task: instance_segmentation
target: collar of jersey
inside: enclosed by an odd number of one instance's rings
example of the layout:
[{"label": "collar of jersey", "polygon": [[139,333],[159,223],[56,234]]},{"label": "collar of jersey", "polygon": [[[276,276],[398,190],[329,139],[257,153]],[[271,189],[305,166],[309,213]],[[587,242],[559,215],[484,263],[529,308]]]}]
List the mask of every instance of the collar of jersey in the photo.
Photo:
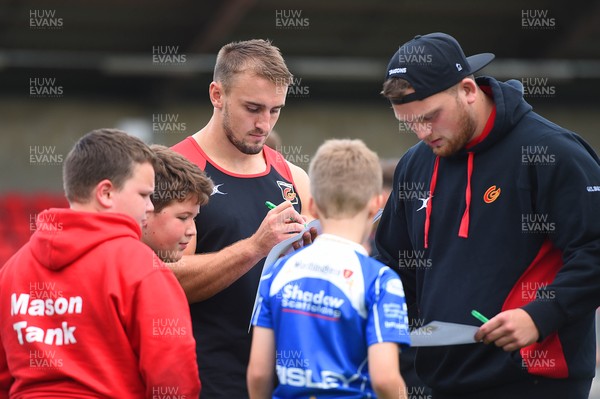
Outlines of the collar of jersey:
[{"label": "collar of jersey", "polygon": [[365,248],[361,245],[351,240],[332,234],[323,233],[316,237],[315,243],[323,241],[334,242],[350,246],[354,250],[368,257],[368,253]]}]

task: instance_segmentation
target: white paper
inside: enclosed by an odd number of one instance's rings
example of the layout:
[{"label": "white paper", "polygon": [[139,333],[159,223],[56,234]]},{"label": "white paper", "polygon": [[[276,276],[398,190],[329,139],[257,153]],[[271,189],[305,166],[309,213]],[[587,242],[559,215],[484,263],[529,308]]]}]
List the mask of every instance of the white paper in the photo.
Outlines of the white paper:
[{"label": "white paper", "polygon": [[372,222],[373,224],[377,222],[381,217],[384,209],[382,208],[381,207],[375,215]]},{"label": "white paper", "polygon": [[317,229],[318,234],[321,234],[322,230],[320,222],[318,219],[314,219],[300,232],[281,242],[274,246],[268,255],[264,263],[263,269],[268,266],[274,263],[283,255],[290,253],[293,249],[292,243],[299,241],[304,233],[314,227]]},{"label": "white paper", "polygon": [[410,332],[411,342],[411,346],[415,347],[424,346],[437,346],[450,345],[469,344],[476,343],[474,336],[480,327],[468,325],[437,321],[433,321],[428,324],[419,328],[415,329]]},{"label": "white paper", "polygon": [[[282,255],[286,255],[294,250],[292,244],[297,241],[301,240],[303,234],[308,231],[313,227],[317,229],[319,236],[322,232],[321,222],[317,219],[315,219],[308,223],[302,231],[294,235],[274,246],[265,260],[261,273],[261,283],[264,277],[264,271],[278,260]],[[254,319],[257,306],[258,296],[259,296],[260,282],[255,297],[252,315],[250,321],[248,332],[249,332],[252,326],[252,320]]]}]

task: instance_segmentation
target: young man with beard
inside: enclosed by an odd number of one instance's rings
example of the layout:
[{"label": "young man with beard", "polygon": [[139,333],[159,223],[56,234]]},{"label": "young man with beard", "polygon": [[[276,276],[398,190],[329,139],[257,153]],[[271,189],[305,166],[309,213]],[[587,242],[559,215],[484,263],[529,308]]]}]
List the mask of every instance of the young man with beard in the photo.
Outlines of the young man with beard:
[{"label": "young man with beard", "polygon": [[[214,188],[209,204],[202,208],[197,219],[197,243],[189,246],[196,255],[186,256],[173,269],[189,299],[197,347],[198,363],[203,384],[202,397],[207,398],[247,398],[246,375],[251,339],[249,332],[250,318],[264,259],[273,246],[304,228],[303,204],[308,204],[309,192],[308,176],[302,169],[287,162],[281,155],[264,144],[274,126],[285,103],[287,89],[292,77],[278,49],[265,39],[230,43],[222,48],[217,57],[213,81],[209,87],[209,95],[213,108],[213,114],[207,125],[198,132],[172,147],[198,165],[213,180]],[[275,209],[269,211],[265,204],[266,200],[278,205]],[[304,242],[310,242],[311,237],[307,232]]]},{"label": "young man with beard", "polygon": [[[418,375],[433,391],[433,398],[587,398],[594,371],[594,314],[600,300],[600,159],[579,136],[540,117],[523,98],[523,88],[519,81],[500,82],[490,77],[474,78],[472,74],[492,61],[493,54],[480,54],[466,58],[457,40],[441,32],[416,37],[400,47],[389,63],[382,94],[391,101],[395,117],[422,140],[403,156],[396,169],[394,190],[387,203],[375,239],[382,261],[398,270],[403,281],[412,325],[422,325],[434,320],[476,325],[470,311],[474,308],[490,318],[473,337],[482,344],[417,348],[415,367]],[[411,268],[406,257],[427,260]],[[417,201],[409,191],[419,190]]]}]

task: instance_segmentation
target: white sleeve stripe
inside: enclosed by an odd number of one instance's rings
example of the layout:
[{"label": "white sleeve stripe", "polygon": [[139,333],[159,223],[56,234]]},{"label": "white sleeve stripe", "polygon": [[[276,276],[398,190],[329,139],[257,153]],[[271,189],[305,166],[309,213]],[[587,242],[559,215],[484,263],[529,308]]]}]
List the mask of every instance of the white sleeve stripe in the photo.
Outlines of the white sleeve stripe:
[{"label": "white sleeve stripe", "polygon": [[263,298],[262,297],[258,297],[257,300],[257,302],[252,319],[251,320],[251,325],[256,325],[261,309],[262,302]]},{"label": "white sleeve stripe", "polygon": [[376,298],[374,303],[372,309],[374,316],[374,321],[376,334],[378,342],[383,342],[381,331],[378,311],[377,306],[379,300],[381,287],[381,279],[382,275],[386,268],[380,268],[378,276],[375,282],[375,290]]}]

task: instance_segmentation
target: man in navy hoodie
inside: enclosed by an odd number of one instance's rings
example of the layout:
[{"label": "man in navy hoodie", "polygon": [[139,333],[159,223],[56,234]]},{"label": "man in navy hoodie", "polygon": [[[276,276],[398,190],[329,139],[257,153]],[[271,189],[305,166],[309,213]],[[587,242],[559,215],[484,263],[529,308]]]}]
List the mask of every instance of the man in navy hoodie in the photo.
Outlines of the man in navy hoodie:
[{"label": "man in navy hoodie", "polygon": [[474,78],[472,74],[491,62],[495,55],[489,53],[466,57],[457,41],[445,33],[418,36],[401,46],[389,62],[382,93],[389,100],[402,128],[413,131],[421,141],[405,153],[395,170],[395,186],[387,203],[375,238],[381,260],[399,272],[403,282],[412,325],[419,326],[434,320],[479,325],[470,313],[473,308],[489,318],[475,335],[478,344],[417,348],[415,364],[416,373],[433,390],[433,398],[587,398],[595,368],[594,313],[600,302],[600,161],[590,146],[577,135],[540,117],[523,98],[523,86],[517,81],[500,82],[490,77]]}]

